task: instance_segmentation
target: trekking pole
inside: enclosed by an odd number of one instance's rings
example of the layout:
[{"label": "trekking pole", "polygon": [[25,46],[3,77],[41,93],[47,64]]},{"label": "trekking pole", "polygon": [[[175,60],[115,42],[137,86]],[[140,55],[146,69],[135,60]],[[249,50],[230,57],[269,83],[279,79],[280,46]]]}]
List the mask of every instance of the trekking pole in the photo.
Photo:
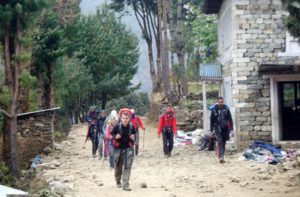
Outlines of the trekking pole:
[{"label": "trekking pole", "polygon": [[102,164],[104,165],[105,151],[105,141],[103,137],[102,141],[104,142],[102,144],[103,148],[103,152],[102,150],[103,155],[102,158],[103,156],[102,161],[103,159]]},{"label": "trekking pole", "polygon": [[85,145],[88,139],[87,137],[83,145],[82,149],[85,149],[86,148]]},{"label": "trekking pole", "polygon": [[143,132],[143,152],[144,154],[144,150],[145,140],[145,130],[147,129],[144,129]]}]

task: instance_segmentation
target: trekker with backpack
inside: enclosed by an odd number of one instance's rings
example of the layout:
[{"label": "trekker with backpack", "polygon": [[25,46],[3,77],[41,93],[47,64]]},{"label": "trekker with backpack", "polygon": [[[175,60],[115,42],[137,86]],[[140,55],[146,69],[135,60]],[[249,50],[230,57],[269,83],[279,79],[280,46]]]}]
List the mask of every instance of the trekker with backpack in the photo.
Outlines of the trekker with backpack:
[{"label": "trekker with backpack", "polygon": [[[111,133],[113,137],[114,156],[115,162],[115,178],[117,186],[121,188],[123,183],[123,190],[127,191],[131,191],[129,184],[130,175],[132,166],[134,153],[133,149],[135,137],[136,132],[133,126],[130,122],[131,116],[131,111],[128,109],[120,109],[120,117],[121,121],[114,126]],[[121,182],[121,177],[122,179],[122,185]]]},{"label": "trekker with backpack", "polygon": [[[97,119],[97,123],[98,133],[99,143],[98,147],[99,159],[101,160],[103,156],[106,157],[108,156],[108,146],[105,145],[104,140],[105,134],[103,129],[106,118],[106,112],[105,110],[101,110],[100,115]],[[104,156],[103,154],[104,152]]]},{"label": "trekker with backpack", "polygon": [[87,135],[90,131],[91,124],[92,125],[96,125],[97,127],[97,115],[96,108],[95,106],[91,106],[86,117],[86,120],[88,124],[87,133]]},{"label": "trekker with backpack", "polygon": [[117,118],[115,117],[111,117],[108,122],[108,126],[106,127],[105,134],[105,144],[109,145],[108,146],[109,151],[108,153],[109,157],[109,161],[110,167],[112,170],[114,167],[114,151],[112,139],[113,139],[112,132],[111,134],[113,127],[114,127],[117,120]]},{"label": "trekker with backpack", "polygon": [[229,139],[229,135],[233,128],[233,123],[232,118],[229,107],[228,106],[224,104],[224,98],[222,97],[218,97],[217,104],[213,107],[211,111],[210,124],[210,131],[215,134],[218,143],[217,150],[217,155],[220,163],[225,163],[224,157],[225,153],[225,147],[226,143]]},{"label": "trekker with backpack", "polygon": [[163,145],[164,157],[171,157],[171,153],[173,148],[174,142],[174,134],[175,136],[177,135],[176,120],[175,112],[170,105],[168,105],[163,115],[159,117],[158,132],[158,138],[160,138],[161,133],[163,136]]},{"label": "trekker with backpack", "polygon": [[131,122],[136,131],[135,140],[135,154],[137,157],[139,150],[139,128],[142,128],[144,131],[145,133],[145,128],[140,117],[139,116],[135,114],[135,110],[133,109],[131,109],[132,116],[131,117]]},{"label": "trekker with backpack", "polygon": [[96,157],[96,153],[98,148],[99,142],[99,131],[97,125],[97,120],[96,115],[90,122],[88,126],[88,131],[87,133],[85,142],[89,139],[91,140],[92,144],[92,154],[95,159]]}]

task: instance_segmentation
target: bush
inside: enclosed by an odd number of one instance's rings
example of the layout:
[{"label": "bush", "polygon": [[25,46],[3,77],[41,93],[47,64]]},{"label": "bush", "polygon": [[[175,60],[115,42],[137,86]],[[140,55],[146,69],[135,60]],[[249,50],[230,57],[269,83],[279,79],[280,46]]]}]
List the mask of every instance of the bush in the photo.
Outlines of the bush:
[{"label": "bush", "polygon": [[119,99],[113,99],[108,102],[106,106],[107,113],[110,113],[111,110],[117,110],[117,111],[122,108],[134,108],[137,114],[141,115],[145,115],[148,111],[149,113],[150,105],[150,101],[148,96],[147,93],[138,93],[134,92],[126,96],[118,98]]},{"label": "bush", "polygon": [[0,185],[3,185],[12,186],[14,182],[14,178],[10,175],[10,172],[8,168],[5,164],[4,162],[0,162]]}]

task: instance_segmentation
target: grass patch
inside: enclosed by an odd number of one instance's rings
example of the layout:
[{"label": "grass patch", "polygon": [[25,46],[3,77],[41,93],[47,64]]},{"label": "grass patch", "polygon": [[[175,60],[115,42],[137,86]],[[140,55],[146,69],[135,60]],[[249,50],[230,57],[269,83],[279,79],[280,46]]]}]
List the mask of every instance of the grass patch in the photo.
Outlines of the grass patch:
[{"label": "grass patch", "polygon": [[[197,81],[199,82],[189,82],[188,85],[189,93],[192,93],[197,94],[202,92],[202,81]],[[213,82],[210,82],[206,83],[206,91],[209,92],[218,91],[219,89],[219,84]]]}]

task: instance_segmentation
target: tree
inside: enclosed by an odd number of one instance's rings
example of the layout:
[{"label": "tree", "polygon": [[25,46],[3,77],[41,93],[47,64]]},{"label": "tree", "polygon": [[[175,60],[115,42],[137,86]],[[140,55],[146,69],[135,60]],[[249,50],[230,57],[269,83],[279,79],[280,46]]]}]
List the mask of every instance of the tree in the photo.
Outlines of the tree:
[{"label": "tree", "polygon": [[217,17],[214,15],[205,15],[201,13],[200,9],[196,7],[192,7],[193,13],[195,17],[190,23],[191,24],[193,36],[192,35],[191,40],[195,47],[206,54],[204,58],[203,59],[204,62],[212,62],[216,60],[217,56]]},{"label": "tree", "polygon": [[139,93],[133,92],[128,95],[115,99],[110,100],[107,105],[107,109],[109,113],[112,110],[118,110],[125,107],[131,108],[135,109],[136,113],[140,115],[144,115],[148,112],[150,107],[150,103],[148,95],[145,93]]},{"label": "tree", "polygon": [[177,18],[176,37],[176,51],[179,63],[180,75],[181,83],[182,87],[182,91],[183,95],[187,95],[188,91],[188,87],[185,69],[185,54],[186,56],[185,50],[185,46],[183,33],[184,29],[184,22],[183,7],[184,5],[183,0],[177,0]]},{"label": "tree", "polygon": [[79,23],[79,30],[77,36],[78,40],[76,42],[78,46],[79,50],[78,58],[82,59],[84,64],[90,71],[93,77],[96,89],[92,92],[95,98],[101,98],[102,108],[105,108],[108,97],[113,97],[113,98],[128,94],[131,89],[137,88],[132,86],[130,82],[137,70],[137,62],[139,57],[138,44],[138,38],[122,24],[120,20],[118,20],[114,14],[110,12],[105,7],[102,9],[97,11],[97,15],[82,17]]},{"label": "tree", "polygon": [[300,1],[298,0],[285,0],[286,5],[285,5],[287,10],[289,13],[289,15],[286,20],[286,26],[289,31],[294,37],[299,38],[300,36]]},{"label": "tree", "polygon": [[163,76],[163,82],[164,92],[167,96],[170,90],[169,77],[169,49],[168,30],[168,20],[169,4],[169,0],[163,0],[161,1],[162,5],[162,15],[163,33],[163,62],[162,66]]},{"label": "tree", "polygon": [[217,17],[214,15],[206,15],[202,13],[200,8],[201,6],[193,4],[189,4],[189,8],[186,13],[185,27],[183,32],[185,45],[187,56],[187,73],[190,79],[198,79],[199,67],[201,62],[203,63],[207,63],[216,61],[217,57]]},{"label": "tree", "polygon": [[[92,90],[95,90],[95,86],[92,75],[87,67],[83,63],[83,61],[77,58],[73,57],[63,61],[58,61],[61,62],[55,65],[53,76],[54,80],[55,94],[57,103],[59,106],[63,106],[62,111],[64,113],[69,117],[72,123],[84,122],[85,112],[88,108],[89,94]],[[62,58],[59,59],[62,60]]]},{"label": "tree", "polygon": [[[121,12],[126,12],[126,7],[129,6],[133,9],[134,13],[142,32],[142,36],[145,40],[147,44],[148,49],[148,53],[150,68],[150,73],[152,82],[152,86],[153,92],[159,91],[161,85],[162,77],[161,73],[162,69],[161,64],[162,63],[161,58],[161,51],[162,53],[161,42],[162,42],[160,33],[161,29],[161,22],[158,16],[159,11],[158,3],[163,0],[157,0],[148,1],[150,0],[113,0],[110,7],[116,11]],[[153,41],[155,41],[157,54],[156,67],[154,62]]]},{"label": "tree", "polygon": [[34,13],[36,13],[45,5],[44,1],[39,0],[31,1],[25,1],[18,0],[14,1],[0,1],[0,28],[1,37],[3,37],[2,41],[5,51],[5,57],[6,83],[9,91],[10,97],[10,104],[7,111],[10,111],[9,117],[6,117],[5,124],[5,146],[9,151],[9,156],[6,154],[5,156],[8,161],[12,173],[15,177],[19,177],[19,170],[17,152],[17,144],[16,140],[17,126],[17,120],[18,108],[20,92],[20,74],[22,70],[21,65],[28,61],[29,57],[28,53],[22,50],[22,34],[24,29],[28,28],[29,22],[32,18]]},{"label": "tree", "polygon": [[63,36],[64,31],[60,25],[59,15],[52,9],[44,10],[39,18],[36,25],[36,31],[34,35],[33,42],[33,47],[32,52],[34,68],[32,70],[34,75],[38,77],[39,81],[39,87],[42,91],[42,102],[41,107],[46,108],[55,107],[55,94],[53,74],[54,70],[55,64],[58,58],[64,55]]}]

